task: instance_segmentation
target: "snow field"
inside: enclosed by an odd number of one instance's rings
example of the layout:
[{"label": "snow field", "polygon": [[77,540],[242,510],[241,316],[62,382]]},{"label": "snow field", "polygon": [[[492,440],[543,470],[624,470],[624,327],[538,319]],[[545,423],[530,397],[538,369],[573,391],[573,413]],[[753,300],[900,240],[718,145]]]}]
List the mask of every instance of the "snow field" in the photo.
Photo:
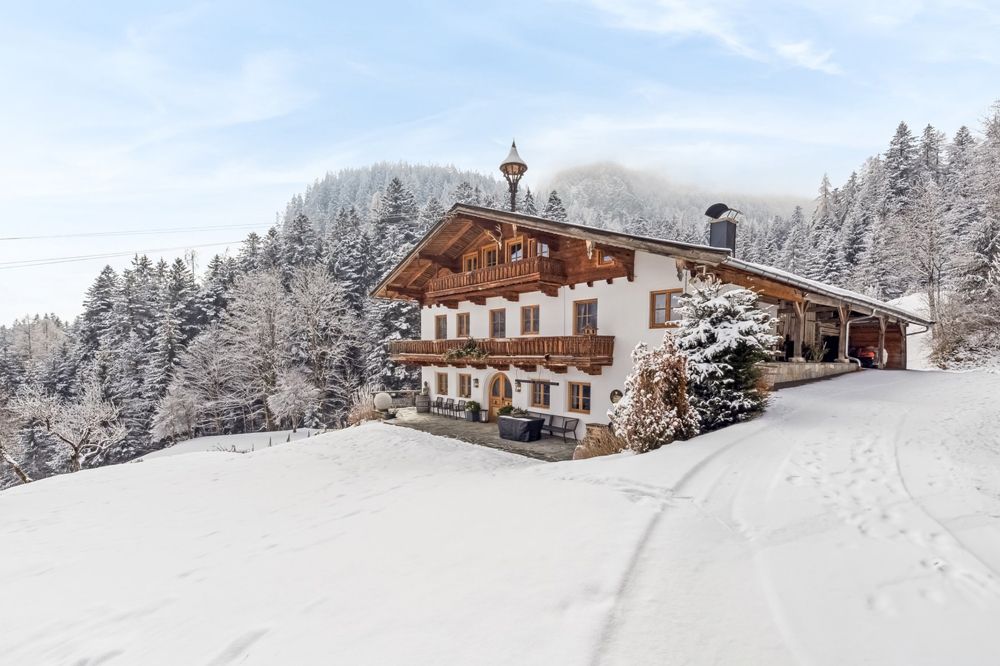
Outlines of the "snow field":
[{"label": "snow field", "polygon": [[778,393],[764,417],[642,455],[548,464],[387,425],[371,425],[245,454],[181,455],[58,477],[0,493],[0,654],[13,663],[406,664],[900,664],[996,664],[1000,639],[1000,442],[993,426],[1000,377],[982,373],[867,371]]}]

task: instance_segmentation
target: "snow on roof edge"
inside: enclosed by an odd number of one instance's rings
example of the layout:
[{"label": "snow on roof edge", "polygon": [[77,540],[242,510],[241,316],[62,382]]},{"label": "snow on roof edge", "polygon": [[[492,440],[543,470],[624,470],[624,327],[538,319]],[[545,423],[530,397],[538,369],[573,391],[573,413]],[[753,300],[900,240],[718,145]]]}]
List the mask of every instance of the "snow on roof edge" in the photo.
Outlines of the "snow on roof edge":
[{"label": "snow on roof edge", "polygon": [[863,294],[808,278],[774,267],[729,257],[722,263],[737,269],[753,272],[765,277],[770,277],[797,286],[837,298],[847,299],[896,316],[924,326],[930,326],[935,322],[910,311]]}]

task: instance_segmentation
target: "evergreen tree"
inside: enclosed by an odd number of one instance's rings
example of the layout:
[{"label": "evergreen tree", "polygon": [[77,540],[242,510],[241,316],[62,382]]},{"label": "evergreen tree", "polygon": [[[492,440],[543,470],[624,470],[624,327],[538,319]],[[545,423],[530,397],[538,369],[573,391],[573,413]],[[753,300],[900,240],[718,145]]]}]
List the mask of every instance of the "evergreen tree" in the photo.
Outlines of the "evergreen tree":
[{"label": "evergreen tree", "polygon": [[317,238],[312,224],[307,216],[300,212],[285,225],[282,236],[281,246],[283,262],[282,266],[286,275],[290,274],[292,269],[301,266],[311,265],[320,255]]},{"label": "evergreen tree", "polygon": [[262,259],[262,240],[256,232],[251,232],[243,242],[237,257],[237,266],[239,271],[244,273],[251,272],[260,268]]},{"label": "evergreen tree", "polygon": [[521,203],[518,207],[518,210],[528,215],[537,215],[538,212],[534,197],[529,187],[525,187],[525,194]]},{"label": "evergreen tree", "polygon": [[479,204],[477,192],[468,181],[461,181],[451,193],[451,198],[455,203],[470,204]]},{"label": "evergreen tree", "polygon": [[682,310],[684,315],[677,333],[677,348],[688,358],[689,392],[692,405],[698,413],[703,429],[712,429],[749,418],[764,409],[768,394],[761,389],[758,363],[765,360],[778,339],[771,332],[771,317],[759,308],[757,294],[742,288],[723,290],[724,284],[713,278],[691,283],[692,292],[683,298]]},{"label": "evergreen tree", "polygon": [[118,274],[109,266],[105,266],[87,292],[84,302],[77,338],[80,349],[80,363],[87,363],[93,360],[101,341],[113,326],[115,306],[119,285]]},{"label": "evergreen tree", "polygon": [[559,221],[567,221],[568,217],[566,211],[560,198],[556,191],[552,190],[549,196],[542,214],[543,218]]},{"label": "evergreen tree", "polygon": [[898,214],[908,207],[912,202],[912,191],[916,178],[918,159],[918,151],[915,139],[905,122],[900,122],[887,150],[885,157],[885,168],[889,186],[888,197],[888,213],[893,214]]}]

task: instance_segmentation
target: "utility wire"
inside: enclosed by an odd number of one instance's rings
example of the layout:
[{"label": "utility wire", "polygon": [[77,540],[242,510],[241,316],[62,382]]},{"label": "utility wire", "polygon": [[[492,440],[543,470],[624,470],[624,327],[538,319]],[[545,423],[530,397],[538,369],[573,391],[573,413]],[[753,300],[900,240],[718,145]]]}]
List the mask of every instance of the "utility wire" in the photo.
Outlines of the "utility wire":
[{"label": "utility wire", "polygon": [[93,237],[109,237],[135,235],[143,235],[164,234],[182,232],[214,231],[219,230],[264,228],[260,223],[255,224],[245,224],[198,226],[175,228],[105,231],[23,236],[16,236],[0,237],[0,241],[32,240]]},{"label": "utility wire", "polygon": [[0,270],[32,267],[68,263],[129,256],[150,253],[232,245],[240,243],[242,241],[230,241],[226,242],[212,243],[205,244],[155,248],[96,254],[11,261],[7,262],[0,262]]}]

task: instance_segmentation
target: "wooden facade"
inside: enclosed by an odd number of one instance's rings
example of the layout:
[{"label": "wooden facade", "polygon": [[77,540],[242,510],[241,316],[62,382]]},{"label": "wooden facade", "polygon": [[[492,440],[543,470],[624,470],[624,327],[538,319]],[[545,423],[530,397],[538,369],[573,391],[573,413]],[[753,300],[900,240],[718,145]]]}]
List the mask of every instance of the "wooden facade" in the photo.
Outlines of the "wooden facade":
[{"label": "wooden facade", "polygon": [[[456,205],[373,292],[374,296],[413,301],[421,305],[456,309],[462,301],[482,306],[488,298],[516,301],[525,293],[538,292],[555,298],[564,287],[572,290],[583,284],[622,281],[626,287],[635,279],[636,252],[671,257],[678,273],[695,277],[713,275],[722,282],[755,290],[761,301],[775,307],[785,360],[802,361],[808,356],[847,362],[856,348],[874,349],[879,367],[906,368],[906,330],[909,323],[930,326],[931,322],[886,303],[768,267],[734,259],[726,249],[640,237],[474,206]],[[468,342],[468,315],[456,325],[459,339],[411,340],[389,343],[392,360],[426,366],[545,368],[560,373],[571,367],[592,375],[613,364],[614,336],[598,336],[590,327],[571,326],[572,335],[537,336],[537,309],[533,329],[522,322],[490,319],[490,337],[476,342],[486,358],[448,354]],[[680,289],[650,291],[649,328],[669,328],[669,296]],[[651,300],[664,293],[667,305]],[[519,330],[522,337],[507,337]]]},{"label": "wooden facade", "polygon": [[401,340],[388,343],[390,354],[395,361],[427,366],[489,367],[504,371],[512,366],[532,371],[541,366],[556,372],[563,372],[570,368],[575,368],[589,374],[600,374],[602,368],[613,363],[614,336],[590,335],[573,336],[531,336],[519,338],[489,339],[476,340],[477,348],[487,356],[482,357],[468,356],[445,359],[445,355],[462,347],[468,342],[463,339],[431,340]]},{"label": "wooden facade", "polygon": [[[485,224],[480,220],[458,218],[451,223],[451,233],[444,233],[432,239],[398,277],[384,288],[383,295],[417,301],[423,305],[442,305],[454,307],[464,299],[481,305],[489,297],[500,296],[516,302],[519,293],[536,290],[553,296],[560,287],[603,280],[631,279],[633,274],[634,250],[597,244],[584,239],[560,238],[550,234],[537,232],[512,223]],[[512,245],[520,248],[516,256],[510,250]],[[496,261],[495,265],[483,265],[487,261]]]}]

